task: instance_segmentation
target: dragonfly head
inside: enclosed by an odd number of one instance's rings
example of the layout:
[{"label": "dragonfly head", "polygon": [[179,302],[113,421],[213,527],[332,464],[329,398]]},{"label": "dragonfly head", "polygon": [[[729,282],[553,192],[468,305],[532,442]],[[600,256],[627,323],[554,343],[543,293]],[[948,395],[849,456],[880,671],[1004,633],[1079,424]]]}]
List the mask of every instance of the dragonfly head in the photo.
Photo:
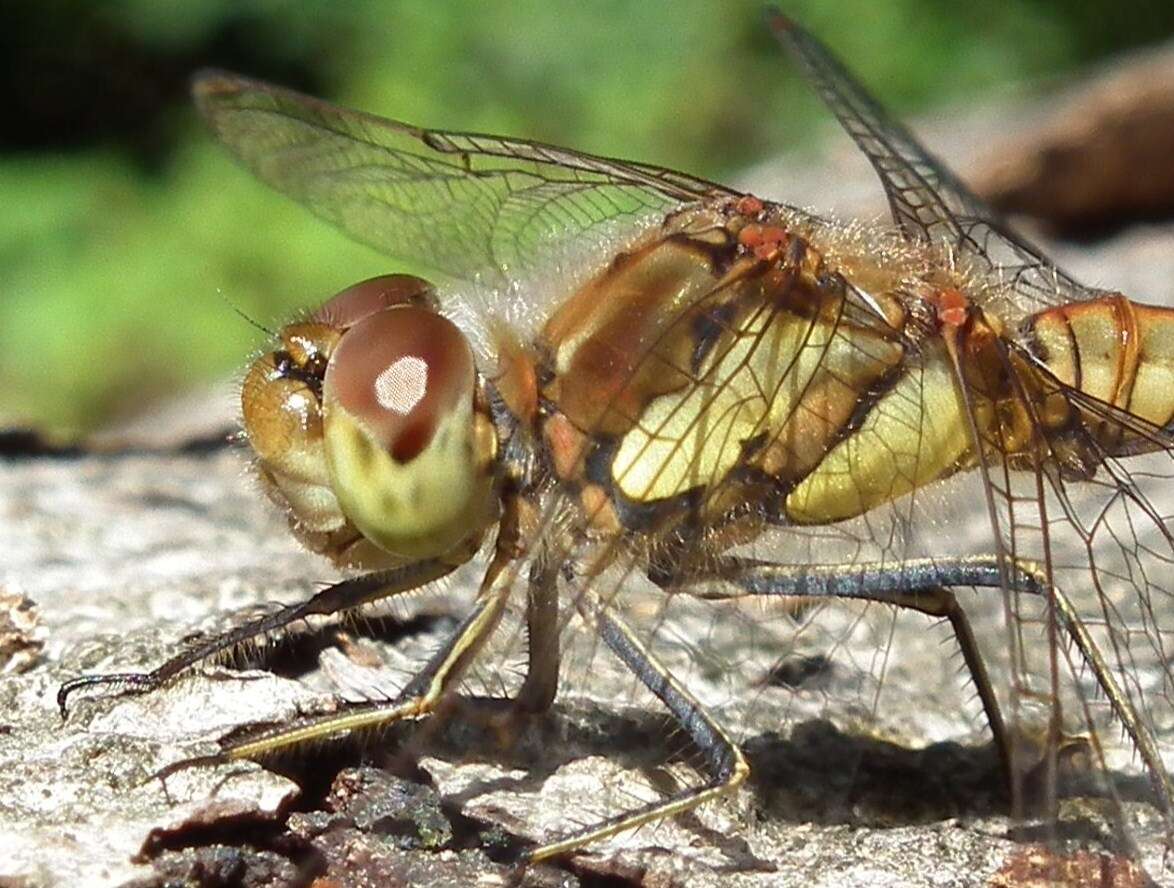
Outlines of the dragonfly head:
[{"label": "dragonfly head", "polygon": [[481,532],[491,519],[493,478],[497,439],[483,404],[472,351],[462,332],[435,309],[433,288],[425,280],[405,275],[387,275],[356,284],[331,298],[306,320],[283,327],[278,348],[253,362],[241,392],[246,435],[260,461],[262,472],[304,531],[333,534],[349,525],[384,552],[406,560],[439,556]]}]

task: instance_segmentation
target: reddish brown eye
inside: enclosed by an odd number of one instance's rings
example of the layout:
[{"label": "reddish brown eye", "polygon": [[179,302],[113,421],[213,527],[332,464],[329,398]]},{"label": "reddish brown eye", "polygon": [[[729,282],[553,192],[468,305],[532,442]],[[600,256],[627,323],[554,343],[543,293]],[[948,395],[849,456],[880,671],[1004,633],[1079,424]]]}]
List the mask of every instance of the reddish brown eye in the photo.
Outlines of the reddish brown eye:
[{"label": "reddish brown eye", "polygon": [[429,282],[415,276],[403,274],[393,274],[374,277],[342,290],[317,309],[310,317],[314,320],[343,330],[376,313],[397,305],[426,305],[431,303],[433,288]]},{"label": "reddish brown eye", "polygon": [[407,304],[368,315],[343,335],[330,360],[325,379],[326,398],[334,401],[362,424],[378,444],[399,464],[413,459],[430,443],[439,423],[463,401],[471,400],[474,383],[473,355],[462,333],[452,322],[430,310]]}]

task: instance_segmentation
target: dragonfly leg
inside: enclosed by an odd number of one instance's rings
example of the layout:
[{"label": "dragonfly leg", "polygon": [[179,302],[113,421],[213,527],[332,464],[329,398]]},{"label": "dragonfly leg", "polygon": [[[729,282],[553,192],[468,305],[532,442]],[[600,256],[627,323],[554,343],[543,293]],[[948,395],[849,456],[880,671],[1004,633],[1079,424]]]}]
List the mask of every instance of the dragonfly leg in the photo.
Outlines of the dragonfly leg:
[{"label": "dragonfly leg", "polygon": [[732,792],[745,781],[749,773],[749,766],[742,752],[732,739],[703,707],[644,646],[628,626],[597,601],[583,595],[576,597],[580,612],[589,624],[593,624],[606,645],[667,708],[704,756],[710,778],[700,786],[690,788],[662,800],[616,816],[534,849],[526,856],[529,861],[537,861],[564,854],[582,846],[649,823],[689,811],[706,802]]},{"label": "dragonfly leg", "polygon": [[190,766],[260,758],[282,750],[355,732],[386,727],[399,721],[423,718],[433,713],[452,692],[498,624],[512,588],[513,575],[505,569],[522,554],[519,541],[517,500],[512,498],[506,501],[493,557],[486,569],[478,595],[470,611],[441,647],[392,699],[343,703],[334,713],[304,717],[283,725],[268,727],[223,741],[219,751],[210,755],[187,758],[167,766],[154,775],[161,779]]},{"label": "dragonfly leg", "polygon": [[[495,734],[501,747],[507,746],[530,718],[550,709],[557,692],[560,666],[558,581],[561,565],[544,551],[532,562],[528,578],[526,620],[527,654],[526,675],[515,697],[483,695],[454,695],[453,703],[458,707],[461,720],[478,723]],[[431,729],[439,729],[442,725],[433,721]],[[425,740],[425,734],[416,739]]]},{"label": "dragonfly leg", "polygon": [[526,677],[514,701],[515,709],[521,713],[539,713],[549,709],[556,695],[560,669],[558,581],[561,565],[544,553],[533,563],[529,579],[526,616],[528,645]]},{"label": "dragonfly leg", "polygon": [[[1174,811],[1174,787],[1151,732],[1144,724],[1076,610],[1062,590],[1049,584],[1040,566],[1025,560],[1010,565],[1008,580],[997,556],[978,556],[947,559],[911,559],[901,564],[869,563],[847,566],[833,565],[795,566],[738,558],[721,558],[702,572],[684,574],[661,583],[681,592],[716,601],[752,595],[780,596],[798,599],[830,597],[880,602],[948,618],[978,692],[1009,784],[1014,788],[1016,769],[1013,744],[969,622],[950,587],[1003,588],[1008,581],[1017,592],[1048,597],[1065,633],[1094,676],[1146,766],[1161,809]],[[732,590],[713,585],[717,580],[735,586]]]},{"label": "dragonfly leg", "polygon": [[416,589],[451,572],[459,564],[441,559],[427,559],[397,568],[375,572],[336,583],[320,591],[306,601],[291,605],[249,621],[188,648],[149,672],[131,672],[84,675],[63,683],[58,690],[57,701],[63,718],[67,715],[69,699],[78,689],[109,685],[137,692],[145,692],[158,688],[191,667],[212,656],[233,650],[259,636],[282,630],[297,621],[313,615],[328,615],[396,594]]},{"label": "dragonfly leg", "polygon": [[161,779],[191,766],[263,758],[276,752],[356,732],[387,727],[398,721],[420,719],[433,713],[465,672],[497,625],[508,597],[510,583],[491,583],[484,586],[473,607],[453,633],[428,662],[393,699],[344,704],[335,712],[326,715],[310,716],[223,742],[220,750],[213,754],[184,759],[167,766],[154,775]]},{"label": "dragonfly leg", "polygon": [[931,586],[911,592],[894,592],[890,598],[880,597],[877,601],[889,601],[895,606],[914,610],[931,617],[944,618],[948,622],[982,706],[1005,777],[1009,779],[1015,772],[1015,746],[1008,731],[993,685],[968,618],[952,590],[942,586]]},{"label": "dragonfly leg", "polygon": [[[967,616],[948,586],[988,582],[998,576],[997,563],[983,559],[960,559],[956,564],[939,561],[910,561],[902,565],[867,564],[851,566],[821,565],[800,567],[736,558],[724,558],[702,576],[688,575],[675,580],[671,589],[715,601],[752,595],[777,596],[798,599],[831,597],[873,601],[908,609],[949,621],[987,719],[1004,774],[1011,776],[1013,747],[995,691]],[[712,581],[719,578],[736,588],[731,590],[713,586]],[[690,588],[695,583],[703,584],[698,589]]]},{"label": "dragonfly leg", "polygon": [[1166,768],[1156,741],[1151,731],[1143,723],[1126,692],[1121,687],[1101,652],[1072,604],[1060,589],[1052,589],[1053,602],[1069,637],[1096,678],[1098,683],[1146,766],[1158,805],[1168,815],[1174,812],[1174,784]]}]

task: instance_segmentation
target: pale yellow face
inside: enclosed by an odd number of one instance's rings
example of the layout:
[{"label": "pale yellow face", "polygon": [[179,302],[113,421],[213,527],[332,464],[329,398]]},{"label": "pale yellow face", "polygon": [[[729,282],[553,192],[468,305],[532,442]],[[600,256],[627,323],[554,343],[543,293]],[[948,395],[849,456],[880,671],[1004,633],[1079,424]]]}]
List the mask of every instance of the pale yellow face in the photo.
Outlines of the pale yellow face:
[{"label": "pale yellow face", "polygon": [[[481,532],[489,520],[496,438],[477,404],[477,377],[472,352],[461,331],[431,307],[432,289],[425,281],[402,274],[375,278],[342,291],[317,310],[308,321],[285,326],[281,333],[282,347],[254,361],[242,389],[244,430],[276,497],[289,507],[294,523],[314,548],[337,557],[337,548],[357,537],[402,561],[439,556]],[[317,547],[314,534],[330,538]]]}]

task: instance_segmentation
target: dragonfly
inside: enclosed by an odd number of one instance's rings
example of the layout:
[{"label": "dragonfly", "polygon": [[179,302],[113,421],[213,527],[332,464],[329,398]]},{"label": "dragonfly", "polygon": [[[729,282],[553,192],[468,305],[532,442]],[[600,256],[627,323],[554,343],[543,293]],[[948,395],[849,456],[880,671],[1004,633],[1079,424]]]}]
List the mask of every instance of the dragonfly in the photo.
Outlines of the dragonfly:
[{"label": "dragonfly", "polygon": [[[769,13],[770,29],[880,176],[892,222],[850,225],[684,173],[523,140],[418,127],[351,110],[235,74],[207,71],[193,82],[196,105],[218,140],[259,179],[377,251],[434,270],[433,280],[398,272],[358,283],[279,331],[274,347],[251,364],[242,388],[243,427],[260,475],[300,541],[351,573],[316,594],[199,641],[151,671],[84,675],[60,687],[61,710],[79,688],[156,689],[201,663],[314,616],[337,614],[427,587],[480,558],[478,590],[452,634],[398,692],[225,737],[214,754],[177,763],[183,767],[266,757],[316,741],[428,720],[460,692],[510,607],[522,607],[526,667],[505,708],[524,717],[549,710],[558,692],[563,633],[589,631],[665,707],[700,754],[705,774],[692,785],[529,848],[526,860],[549,859],[734,793],[751,772],[743,750],[723,721],[677,676],[628,612],[653,591],[721,605],[770,600],[797,623],[822,603],[859,604],[940,619],[951,629],[982,707],[1014,806],[1027,810],[1036,784],[1053,807],[1065,755],[1077,748],[1106,771],[1112,756],[1092,710],[1106,707],[1148,776],[1153,804],[1169,813],[1174,790],[1164,762],[1171,753],[1174,522],[1159,504],[1174,447],[1174,311],[1082,284],[1017,234],[880,106],[822,43],[780,12]],[[963,489],[982,508],[982,550],[966,552],[951,534],[926,534],[936,493]],[[999,602],[1006,677],[993,677],[969,619],[963,592]]]}]

